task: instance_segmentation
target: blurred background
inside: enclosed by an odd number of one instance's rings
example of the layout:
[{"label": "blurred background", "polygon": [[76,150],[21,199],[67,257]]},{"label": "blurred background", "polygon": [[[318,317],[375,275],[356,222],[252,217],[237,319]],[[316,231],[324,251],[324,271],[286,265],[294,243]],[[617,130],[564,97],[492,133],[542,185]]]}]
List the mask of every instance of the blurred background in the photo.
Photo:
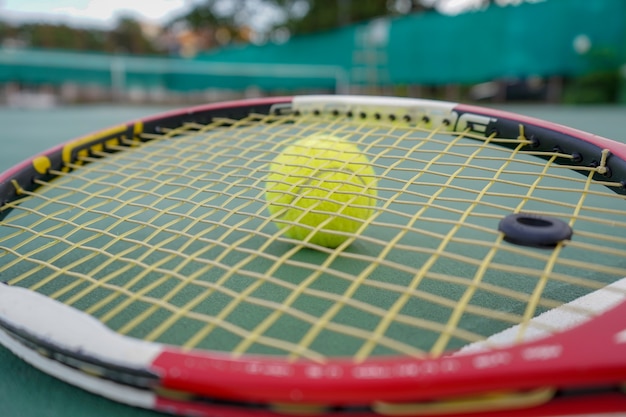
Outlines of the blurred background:
[{"label": "blurred background", "polygon": [[626,104],[626,0],[153,0],[145,3],[120,0],[0,0],[0,105],[18,108],[45,108],[78,103],[187,104],[242,97],[311,93],[379,94],[480,102],[587,103]]}]

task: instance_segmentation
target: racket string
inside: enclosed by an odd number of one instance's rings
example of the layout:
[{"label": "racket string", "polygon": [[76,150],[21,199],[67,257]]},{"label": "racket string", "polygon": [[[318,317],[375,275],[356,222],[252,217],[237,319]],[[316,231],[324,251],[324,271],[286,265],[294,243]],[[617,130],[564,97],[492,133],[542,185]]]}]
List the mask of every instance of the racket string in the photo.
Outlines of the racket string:
[{"label": "racket string", "polygon": [[[483,139],[466,132],[450,139],[439,132],[400,123],[352,121],[334,118],[253,115],[240,121],[221,119],[207,125],[191,124],[156,135],[144,135],[150,142],[112,156],[98,152],[85,156],[85,164],[70,165],[74,172],[57,174],[68,177],[44,185],[55,197],[32,196],[34,208],[14,205],[16,222],[29,222],[34,213],[55,208],[26,226],[7,226],[12,230],[0,237],[0,245],[8,248],[16,239],[22,242],[5,251],[11,258],[1,270],[17,269],[20,256],[29,259],[33,269],[20,272],[11,282],[41,289],[59,278],[69,282],[51,291],[53,296],[86,310],[123,333],[170,342],[177,327],[196,327],[173,341],[188,348],[209,346],[224,331],[234,334],[229,350],[239,354],[258,351],[259,346],[319,361],[328,355],[325,334],[344,335],[357,361],[382,351],[411,355],[438,354],[460,343],[474,342],[484,338],[479,325],[468,323],[467,316],[502,322],[495,327],[529,322],[537,313],[561,305],[564,300],[552,286],[558,283],[578,288],[575,293],[604,286],[594,276],[604,273],[613,276],[626,275],[624,264],[591,265],[577,256],[588,251],[624,260],[626,222],[618,207],[625,199],[594,189],[586,190],[589,207],[582,200],[558,202],[554,195],[571,195],[592,183],[597,169],[590,168],[588,178],[569,177],[566,167],[526,160],[528,140]],[[263,196],[267,165],[293,137],[325,131],[355,141],[373,163],[380,184],[377,211],[351,247],[339,252],[316,247],[316,263],[305,259],[312,245],[288,239],[274,230]],[[492,224],[511,210],[511,201],[518,209],[567,219],[574,226],[576,239],[550,254],[504,244]],[[296,323],[296,336],[271,336],[285,322]],[[220,311],[209,315],[206,305],[223,297]],[[45,262],[37,259],[56,246],[66,246]],[[517,151],[504,151],[495,143],[517,144]],[[41,238],[57,242],[25,250]],[[527,285],[524,289],[508,277],[519,275]],[[259,316],[248,323],[232,317],[246,315]],[[494,305],[481,301],[487,293],[499,301]],[[435,336],[397,338],[403,332]],[[353,315],[370,316],[369,322],[359,324]],[[553,160],[566,157],[558,152],[545,156]],[[429,288],[436,282],[453,291]],[[53,271],[47,279],[39,279],[43,270]],[[123,318],[129,310],[138,310],[135,316]],[[315,307],[302,304],[305,299],[312,300]],[[473,247],[469,255],[458,248]],[[429,309],[442,313],[432,318]],[[84,258],[72,260],[74,251]],[[469,277],[455,269],[468,269]],[[86,179],[75,180],[80,171]],[[454,267],[443,267],[444,260]],[[71,227],[81,231],[62,231]]]}]

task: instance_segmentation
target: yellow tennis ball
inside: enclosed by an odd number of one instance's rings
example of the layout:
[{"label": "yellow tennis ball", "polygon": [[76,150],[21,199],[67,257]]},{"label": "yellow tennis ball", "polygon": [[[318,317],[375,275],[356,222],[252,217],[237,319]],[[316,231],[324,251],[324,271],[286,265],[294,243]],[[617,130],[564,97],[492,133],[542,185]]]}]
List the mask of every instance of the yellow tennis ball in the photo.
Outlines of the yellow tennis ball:
[{"label": "yellow tennis ball", "polygon": [[266,184],[266,198],[269,203],[269,212],[274,215],[275,222],[280,229],[285,229],[284,234],[292,238],[309,241],[315,244],[333,248],[338,246],[360,229],[364,221],[372,216],[376,203],[376,179],[374,170],[368,158],[352,143],[331,135],[316,134],[300,140],[290,145],[272,161]]}]

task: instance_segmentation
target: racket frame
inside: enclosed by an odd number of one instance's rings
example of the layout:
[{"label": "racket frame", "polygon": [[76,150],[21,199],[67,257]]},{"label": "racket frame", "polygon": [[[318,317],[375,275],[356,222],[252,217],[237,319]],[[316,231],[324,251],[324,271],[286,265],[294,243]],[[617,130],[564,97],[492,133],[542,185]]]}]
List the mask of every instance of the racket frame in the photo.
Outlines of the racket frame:
[{"label": "racket frame", "polygon": [[[464,355],[419,359],[395,358],[369,359],[362,364],[339,358],[317,363],[251,356],[233,358],[224,354],[189,350],[134,340],[112,333],[91,317],[38,294],[12,287],[0,286],[0,342],[26,361],[66,381],[134,405],[164,410],[190,407],[230,409],[231,403],[246,404],[256,410],[268,410],[268,404],[313,404],[353,408],[371,413],[368,402],[373,398],[391,413],[404,413],[392,404],[451,399],[482,393],[508,391],[519,393],[538,387],[550,387],[556,392],[590,389],[607,398],[604,404],[612,410],[626,410],[626,396],[618,391],[626,379],[626,303],[622,303],[590,322],[551,337],[501,349]],[[330,116],[397,120],[409,124],[417,121],[435,124],[451,132],[468,131],[478,135],[528,140],[530,148],[538,153],[556,151],[563,154],[567,164],[587,174],[590,168],[617,193],[626,194],[626,146],[585,132],[527,117],[479,107],[425,100],[344,96],[305,96],[242,101],[194,107],[128,123],[65,143],[19,164],[0,176],[0,198],[2,205],[21,198],[25,191],[34,191],[41,180],[50,180],[54,171],[68,170],[85,155],[134,145],[145,134],[159,134],[173,130],[186,123],[209,123],[220,118],[237,119],[252,113],[324,114]],[[87,346],[84,334],[106,335],[112,343]],[[115,394],[117,385],[131,389],[133,399]],[[126,346],[134,355],[123,349],[119,356],[111,355],[110,346]],[[80,375],[103,382],[111,390],[81,379]],[[58,314],[69,321],[38,320]],[[1,220],[9,210],[4,210],[0,215]],[[574,405],[571,411],[581,410]]]}]

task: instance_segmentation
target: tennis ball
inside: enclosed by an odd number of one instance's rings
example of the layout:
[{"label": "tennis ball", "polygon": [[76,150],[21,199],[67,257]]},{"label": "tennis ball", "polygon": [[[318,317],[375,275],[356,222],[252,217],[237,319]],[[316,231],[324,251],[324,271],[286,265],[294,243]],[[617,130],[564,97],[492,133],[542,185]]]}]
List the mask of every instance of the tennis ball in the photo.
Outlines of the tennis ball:
[{"label": "tennis ball", "polygon": [[361,227],[364,221],[373,215],[376,202],[376,179],[374,170],[368,158],[354,145],[345,140],[331,135],[316,134],[300,140],[288,146],[270,164],[270,173],[266,182],[266,198],[269,203],[269,211],[275,218],[275,222],[279,229],[285,229],[284,234],[289,237],[332,248],[339,246]]}]

